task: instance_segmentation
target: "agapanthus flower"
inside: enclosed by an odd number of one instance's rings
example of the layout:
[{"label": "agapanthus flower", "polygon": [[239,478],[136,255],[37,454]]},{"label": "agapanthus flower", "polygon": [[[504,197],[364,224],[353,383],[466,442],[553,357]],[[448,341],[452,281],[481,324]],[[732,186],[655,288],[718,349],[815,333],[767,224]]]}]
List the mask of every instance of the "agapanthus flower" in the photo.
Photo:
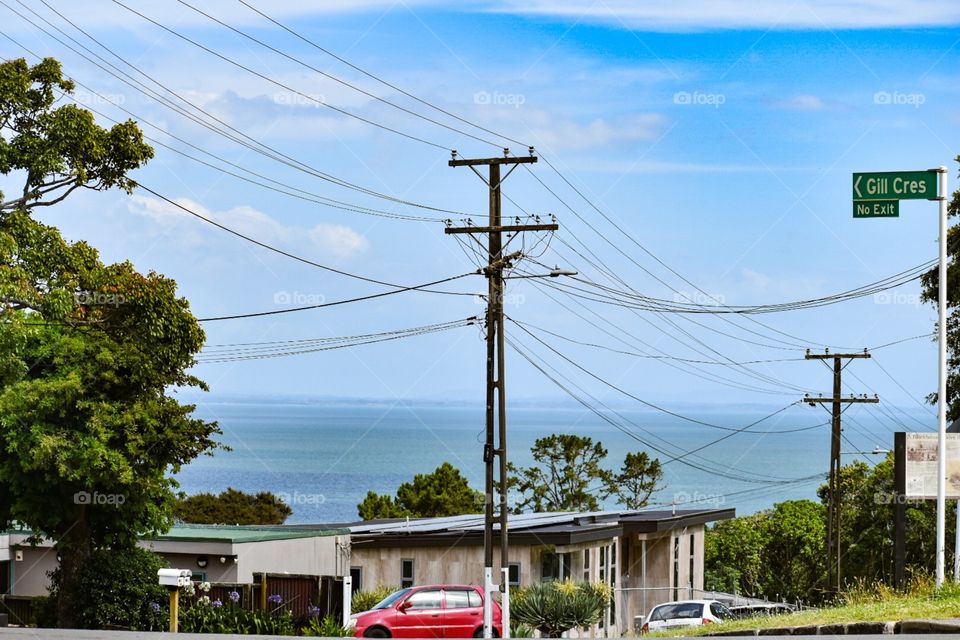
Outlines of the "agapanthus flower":
[{"label": "agapanthus flower", "polygon": [[234,603],[238,603],[239,602],[241,597],[239,593],[236,590],[229,592],[228,596],[230,600]]},{"label": "agapanthus flower", "polygon": [[153,611],[159,611],[161,608],[160,604],[156,602],[152,602],[151,601],[150,606]]},{"label": "agapanthus flower", "polygon": [[307,613],[308,617],[318,617],[320,614],[320,608],[311,604],[307,609]]},{"label": "agapanthus flower", "polygon": [[220,599],[216,599],[211,602],[212,607],[220,607],[224,604],[223,603]]},{"label": "agapanthus flower", "polygon": [[273,604],[279,604],[283,602],[283,599],[281,595],[277,594],[272,594],[267,598],[268,602],[272,603]]}]

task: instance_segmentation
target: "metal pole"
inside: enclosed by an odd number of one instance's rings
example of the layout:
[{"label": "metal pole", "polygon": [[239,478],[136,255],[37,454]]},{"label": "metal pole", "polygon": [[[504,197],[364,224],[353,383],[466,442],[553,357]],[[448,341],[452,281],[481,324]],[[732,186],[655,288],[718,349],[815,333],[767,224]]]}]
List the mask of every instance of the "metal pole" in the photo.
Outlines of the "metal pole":
[{"label": "metal pole", "polygon": [[842,409],[839,401],[841,396],[842,388],[841,377],[842,373],[842,360],[837,355],[834,359],[834,376],[832,412],[832,430],[831,453],[830,482],[830,508],[829,512],[830,520],[828,527],[829,546],[828,553],[832,552],[830,562],[834,567],[835,587],[839,594],[841,586],[840,547],[840,513],[841,507],[840,484],[841,418]]},{"label": "metal pole", "polygon": [[938,308],[939,314],[938,331],[939,335],[938,390],[938,480],[936,530],[936,587],[941,587],[944,581],[945,567],[945,533],[946,451],[946,415],[947,347],[946,343],[947,305],[947,187],[948,170],[944,165],[935,170],[939,172],[939,275]]}]

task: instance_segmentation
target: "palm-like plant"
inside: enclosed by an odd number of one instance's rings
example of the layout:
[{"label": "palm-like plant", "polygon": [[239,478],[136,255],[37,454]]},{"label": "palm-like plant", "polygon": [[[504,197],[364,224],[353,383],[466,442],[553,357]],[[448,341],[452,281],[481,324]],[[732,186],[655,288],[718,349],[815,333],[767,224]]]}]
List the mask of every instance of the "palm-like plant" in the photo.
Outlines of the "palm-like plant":
[{"label": "palm-like plant", "polygon": [[610,601],[611,594],[608,586],[601,583],[595,584],[584,582],[577,583],[568,580],[563,582],[550,582],[537,584],[518,590],[511,599],[511,615],[515,621],[528,625],[539,630],[542,637],[557,638],[570,629],[588,627],[599,622]]}]

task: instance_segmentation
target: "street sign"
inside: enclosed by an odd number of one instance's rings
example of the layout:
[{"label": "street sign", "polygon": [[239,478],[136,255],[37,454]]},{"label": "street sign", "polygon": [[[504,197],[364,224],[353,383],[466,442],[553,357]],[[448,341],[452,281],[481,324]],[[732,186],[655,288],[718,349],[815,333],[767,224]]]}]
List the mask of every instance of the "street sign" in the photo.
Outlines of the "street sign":
[{"label": "street sign", "polygon": [[914,199],[936,199],[938,195],[938,173],[929,171],[908,171],[904,172],[853,173],[853,201],[866,201]]},{"label": "street sign", "polygon": [[899,200],[885,200],[883,201],[853,201],[853,218],[876,218],[899,217]]}]

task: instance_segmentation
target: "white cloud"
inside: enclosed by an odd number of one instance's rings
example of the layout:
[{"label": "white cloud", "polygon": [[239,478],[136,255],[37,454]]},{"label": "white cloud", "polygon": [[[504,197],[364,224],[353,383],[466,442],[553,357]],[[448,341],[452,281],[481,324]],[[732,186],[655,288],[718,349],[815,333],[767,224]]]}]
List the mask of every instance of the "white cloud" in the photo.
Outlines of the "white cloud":
[{"label": "white cloud", "polygon": [[308,231],[308,235],[312,242],[327,253],[342,257],[347,257],[365,251],[369,244],[367,239],[347,226],[331,224],[318,224]]},{"label": "white cloud", "polygon": [[502,0],[488,4],[490,10],[520,14],[563,17],[573,20],[591,20],[639,30],[672,31],[727,29],[857,29],[920,26],[943,26],[960,23],[960,4],[953,2],[929,2],[922,0],[774,0],[759,2],[742,2],[738,0],[687,0],[683,2],[636,0]]},{"label": "white cloud", "polygon": [[635,114],[611,119],[597,118],[585,124],[580,124],[570,120],[558,121],[552,115],[545,112],[524,113],[524,119],[528,127],[528,136],[539,146],[555,151],[563,149],[572,150],[582,150],[641,141],[657,140],[665,128],[666,118],[660,114],[654,113]]},{"label": "white cloud", "polygon": [[822,99],[817,96],[809,94],[801,94],[778,101],[776,105],[781,108],[804,111],[819,111],[825,109],[827,105]]},{"label": "white cloud", "polygon": [[[244,204],[221,212],[211,211],[202,205],[187,198],[175,198],[174,202],[206,218],[253,239],[282,248],[299,246],[325,257],[348,258],[364,251],[370,245],[364,236],[345,225],[319,224],[310,229],[283,224],[265,213]],[[170,225],[183,225],[184,229],[178,229],[178,237],[182,244],[196,245],[208,241],[209,237],[201,234],[201,222],[175,205],[155,198],[134,195],[129,199],[127,207],[130,212],[147,218],[158,224],[158,229]],[[210,233],[225,235],[223,231],[210,229]]]}]

